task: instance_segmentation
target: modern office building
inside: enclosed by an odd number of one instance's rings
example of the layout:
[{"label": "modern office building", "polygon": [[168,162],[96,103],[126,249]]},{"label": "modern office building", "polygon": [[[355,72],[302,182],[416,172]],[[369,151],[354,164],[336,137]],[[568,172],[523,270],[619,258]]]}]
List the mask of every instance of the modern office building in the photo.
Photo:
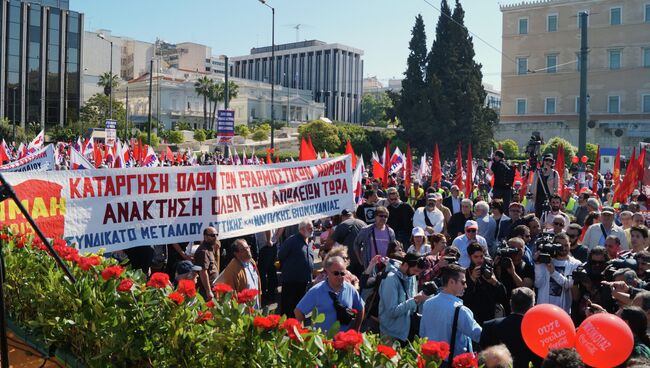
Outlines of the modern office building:
[{"label": "modern office building", "polygon": [[0,32],[0,117],[18,122],[23,127],[29,123],[38,123],[43,127],[64,124],[78,119],[80,107],[80,71],[83,67],[81,57],[83,50],[83,14],[69,10],[69,0],[0,0],[0,17],[2,21]]},{"label": "modern office building", "polygon": [[[325,104],[325,115],[331,120],[360,123],[360,104],[363,91],[363,50],[336,43],[330,44],[314,40],[279,45],[275,45],[275,64],[274,78],[275,84],[292,88],[311,90],[316,100]],[[250,49],[250,55],[230,58],[231,72],[234,77],[270,83],[271,79],[271,46]]]},{"label": "modern office building", "polygon": [[500,123],[496,130],[498,138],[515,137],[520,144],[525,144],[533,131],[540,131],[545,139],[555,136],[565,137],[577,145],[578,135],[578,115],[580,76],[579,56],[581,37],[578,14],[588,12],[588,42],[589,46],[588,65],[588,122],[587,141],[607,147],[619,146],[627,152],[643,138],[650,137],[650,0],[541,0],[501,6],[503,18],[502,56],[502,99]]}]

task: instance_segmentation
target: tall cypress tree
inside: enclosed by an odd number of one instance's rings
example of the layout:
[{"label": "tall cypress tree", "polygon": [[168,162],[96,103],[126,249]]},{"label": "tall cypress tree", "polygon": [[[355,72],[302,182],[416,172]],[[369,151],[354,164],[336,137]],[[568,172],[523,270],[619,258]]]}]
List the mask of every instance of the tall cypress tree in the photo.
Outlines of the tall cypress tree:
[{"label": "tall cypress tree", "polygon": [[415,20],[415,23],[411,32],[412,36],[409,46],[410,52],[407,61],[407,69],[405,72],[405,77],[402,82],[402,88],[399,106],[399,114],[400,121],[404,129],[404,135],[405,140],[410,141],[415,148],[422,149],[426,149],[427,147],[422,135],[432,135],[432,129],[430,129],[431,113],[425,91],[425,72],[427,52],[425,28],[422,16],[418,15]]}]

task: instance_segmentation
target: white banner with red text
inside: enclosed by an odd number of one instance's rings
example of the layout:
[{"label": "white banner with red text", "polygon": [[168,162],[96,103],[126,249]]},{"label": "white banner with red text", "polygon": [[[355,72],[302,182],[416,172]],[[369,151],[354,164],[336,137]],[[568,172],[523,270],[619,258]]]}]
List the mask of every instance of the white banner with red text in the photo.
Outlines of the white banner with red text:
[{"label": "white banner with red text", "polygon": [[55,170],[55,150],[54,145],[50,144],[48,146],[41,148],[29,155],[0,167],[0,172],[12,172],[43,171]]},{"label": "white banner with red text", "polygon": [[[315,219],[339,213],[344,208],[352,208],[350,158],[335,159],[256,166],[211,166],[113,169],[4,173],[4,177],[14,188],[18,197],[47,236],[53,238],[63,237],[83,251],[96,252],[102,249],[109,252],[136,246],[166,244],[202,240],[202,231],[209,226],[217,227],[221,240],[294,224],[304,219]],[[6,225],[18,232],[33,232],[12,199],[0,203],[0,224]]]}]

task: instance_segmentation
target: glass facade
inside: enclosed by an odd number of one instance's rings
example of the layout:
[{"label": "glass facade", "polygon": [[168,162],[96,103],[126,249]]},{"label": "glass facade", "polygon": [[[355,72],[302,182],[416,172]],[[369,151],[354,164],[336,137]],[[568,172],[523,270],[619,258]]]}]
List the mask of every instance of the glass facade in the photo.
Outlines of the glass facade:
[{"label": "glass facade", "polygon": [[73,121],[77,119],[79,115],[80,105],[80,76],[81,40],[81,16],[77,13],[70,13],[67,18],[66,47],[66,59],[65,90],[65,107],[66,121]]},{"label": "glass facade", "polygon": [[28,14],[28,26],[27,35],[28,39],[27,52],[27,59],[26,108],[26,122],[39,122],[41,119],[41,94],[42,90],[41,83],[41,60],[42,38],[42,31],[41,24],[42,10],[40,6],[33,4],[30,8]]},{"label": "glass facade", "polygon": [[17,1],[11,1],[6,8],[7,12],[6,43],[6,65],[4,69],[6,73],[5,104],[5,115],[12,121],[21,121],[22,92],[21,77],[22,26],[21,3]]},{"label": "glass facade", "polygon": [[51,9],[48,15],[47,59],[46,98],[46,124],[58,124],[60,116],[60,106],[59,102],[60,94],[60,62],[61,40],[61,13],[59,9]]}]

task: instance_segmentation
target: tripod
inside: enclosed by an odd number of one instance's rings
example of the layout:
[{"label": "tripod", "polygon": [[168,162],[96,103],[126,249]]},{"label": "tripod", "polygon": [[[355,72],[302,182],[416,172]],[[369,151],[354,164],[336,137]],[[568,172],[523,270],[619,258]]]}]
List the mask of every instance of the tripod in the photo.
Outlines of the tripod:
[{"label": "tripod", "polygon": [[[0,203],[8,199],[12,199],[22,214],[34,230],[39,238],[47,248],[60,268],[64,271],[70,282],[75,283],[76,280],[69,269],[64,263],[26,209],[18,198],[13,188],[4,178],[0,172]],[[6,316],[6,310],[4,294],[5,267],[3,250],[0,244],[0,356],[2,368],[9,368],[9,359],[7,335]]]}]

